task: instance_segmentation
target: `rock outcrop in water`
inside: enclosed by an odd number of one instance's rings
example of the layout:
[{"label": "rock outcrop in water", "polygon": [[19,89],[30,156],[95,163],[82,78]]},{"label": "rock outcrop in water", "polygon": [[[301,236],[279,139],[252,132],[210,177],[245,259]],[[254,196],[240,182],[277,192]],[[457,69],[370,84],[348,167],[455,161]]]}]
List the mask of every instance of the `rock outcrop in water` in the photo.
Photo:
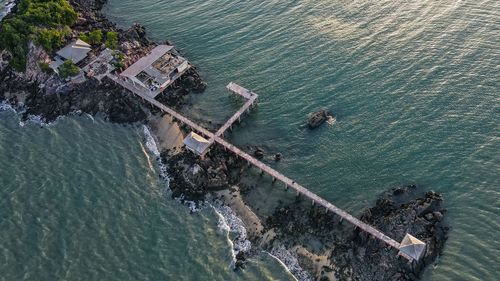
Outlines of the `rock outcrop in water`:
[{"label": "rock outcrop in water", "polygon": [[310,129],[314,129],[319,127],[324,123],[331,118],[333,118],[333,115],[327,111],[325,110],[321,110],[311,114],[308,121],[308,126]]},{"label": "rock outcrop in water", "polygon": [[[343,223],[335,215],[327,213],[320,208],[308,206],[298,202],[277,208],[273,215],[269,216],[265,223],[266,230],[275,233],[275,240],[291,249],[295,249],[303,268],[313,273],[316,278],[323,280],[374,280],[416,280],[424,267],[434,262],[443,249],[447,236],[448,228],[443,221],[446,210],[442,207],[442,196],[433,192],[428,192],[420,196],[416,194],[418,190],[414,185],[409,187],[393,189],[377,200],[375,206],[365,211],[361,217],[362,220],[381,230],[398,241],[401,241],[406,233],[410,233],[426,243],[427,247],[425,254],[420,263],[412,265],[402,258],[397,256],[397,252],[381,242],[358,230],[354,230],[348,223]],[[276,242],[270,242],[266,248],[272,249]],[[310,257],[317,257],[311,261]]]},{"label": "rock outcrop in water", "polygon": [[[397,251],[361,231],[354,229],[351,224],[341,221],[339,217],[332,213],[328,213],[321,207],[311,206],[310,202],[297,198],[296,202],[280,204],[270,216],[259,217],[258,228],[253,230],[254,221],[245,222],[249,231],[254,230],[254,235],[250,236],[254,249],[247,253],[238,252],[237,264],[241,267],[249,255],[258,254],[263,250],[272,253],[285,251],[291,255],[305,272],[292,272],[304,280],[311,278],[319,280],[416,280],[425,266],[432,264],[443,250],[449,229],[444,222],[445,212],[442,196],[434,192],[424,192],[415,186],[411,185],[406,187],[392,189],[380,197],[372,208],[367,209],[360,218],[398,241],[402,240],[406,233],[410,233],[427,244],[425,255],[418,264],[412,264],[397,255]],[[245,207],[243,211],[254,217],[258,210],[256,202],[242,195],[251,187],[241,181],[243,175],[249,169],[245,162],[219,148],[215,147],[203,161],[189,151],[167,152],[161,155],[168,167],[168,172],[172,178],[170,186],[174,197],[201,202],[213,196],[214,192],[225,189],[230,190],[232,197],[242,198]],[[233,186],[242,186],[241,191]]]}]

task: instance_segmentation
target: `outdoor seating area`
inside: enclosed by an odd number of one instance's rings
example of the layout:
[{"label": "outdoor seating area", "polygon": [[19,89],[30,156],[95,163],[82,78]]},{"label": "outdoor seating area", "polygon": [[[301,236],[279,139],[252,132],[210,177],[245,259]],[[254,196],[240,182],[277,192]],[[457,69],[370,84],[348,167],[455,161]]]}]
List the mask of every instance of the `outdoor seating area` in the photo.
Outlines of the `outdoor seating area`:
[{"label": "outdoor seating area", "polygon": [[124,79],[126,83],[132,84],[135,88],[139,88],[143,89],[144,94],[153,98],[162,92],[185,72],[189,68],[189,64],[187,60],[179,55],[173,52],[173,47],[168,45],[157,45],[147,56],[143,57],[133,64],[120,74],[120,77]]},{"label": "outdoor seating area", "polygon": [[108,74],[115,70],[116,68],[113,63],[116,60],[114,56],[114,51],[107,48],[101,52],[98,57],[91,62],[83,68],[83,70],[89,78],[94,78],[100,81]]}]

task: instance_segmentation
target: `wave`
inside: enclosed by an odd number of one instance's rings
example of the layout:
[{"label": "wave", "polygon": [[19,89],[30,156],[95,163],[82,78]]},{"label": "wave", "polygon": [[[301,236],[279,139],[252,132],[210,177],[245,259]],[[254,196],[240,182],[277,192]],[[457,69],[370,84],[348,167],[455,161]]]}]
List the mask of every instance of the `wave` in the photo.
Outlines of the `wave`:
[{"label": "wave", "polygon": [[4,6],[0,13],[0,20],[2,19],[11,12],[12,9],[15,5],[15,1],[13,0],[9,0],[11,1],[7,1]]},{"label": "wave", "polygon": [[[26,107],[22,104],[15,105],[5,100],[0,102],[0,111],[10,111],[14,113],[18,116],[19,120],[19,126],[24,127],[29,124],[31,124],[42,127],[49,127],[55,125],[58,121],[67,116],[81,116],[83,111],[78,110],[71,112],[66,115],[62,115],[58,116],[54,121],[48,122],[46,120],[43,116],[39,115],[35,115],[29,114],[25,120],[22,120],[21,115],[26,112]],[[95,121],[91,115],[87,114],[91,119],[95,124]]]},{"label": "wave", "polygon": [[0,111],[12,111],[16,113],[18,112],[10,103],[5,101],[1,101],[0,104]]},{"label": "wave", "polygon": [[[232,261],[230,267],[234,269],[236,261],[236,256],[241,252],[245,253],[251,251],[251,242],[247,238],[247,232],[245,226],[243,222],[234,212],[230,207],[225,205],[221,201],[216,200],[210,205],[218,216],[218,228],[226,233],[227,239],[231,246]],[[230,236],[231,232],[234,236],[232,240]]]},{"label": "wave", "polygon": [[143,131],[145,140],[145,144],[150,153],[154,155],[157,163],[158,165],[160,177],[167,183],[167,189],[170,179],[168,175],[166,166],[161,159],[161,155],[159,149],[155,140],[148,126],[144,125],[143,126]]},{"label": "wave", "polygon": [[277,245],[272,248],[270,252],[265,252],[282,264],[297,280],[302,281],[312,281],[313,279],[310,274],[303,269],[300,265],[296,256],[282,245]]},{"label": "wave", "polygon": [[[165,185],[165,192],[168,196],[172,193],[169,187],[170,181],[171,179],[168,174],[166,164],[162,161],[160,152],[156,141],[149,127],[143,124],[143,130],[145,141],[145,146],[155,158],[156,162],[158,166],[160,178],[164,181]],[[179,196],[181,197],[174,198],[175,201],[186,206],[190,209],[191,213],[198,212],[204,207],[204,203],[198,205],[196,202],[187,200],[184,199],[184,196]]]},{"label": "wave", "polygon": [[[209,206],[214,210],[218,217],[218,222],[217,226],[221,231],[225,232],[227,240],[230,245],[232,260],[229,268],[235,269],[236,257],[240,252],[246,253],[250,251],[252,247],[251,242],[248,240],[247,231],[243,222],[231,208],[218,200],[214,200],[210,202],[206,201],[201,204],[197,204],[192,201],[185,200],[183,196],[173,198],[178,202],[188,207],[192,213],[197,212]],[[288,251],[283,245],[274,248],[270,252],[265,252],[280,262],[297,280],[304,281],[308,281],[312,280],[311,276],[301,268],[295,255]],[[145,145],[152,155],[154,155],[160,171],[160,176],[167,184],[167,193],[171,193],[167,183],[171,182],[167,172],[167,167],[160,157],[160,152],[154,137],[147,125],[143,125],[143,129],[145,140]]]},{"label": "wave", "polygon": [[53,124],[59,120],[62,116],[58,117],[55,121],[51,122],[46,122],[44,118],[42,116],[36,115],[28,115],[25,121],[21,120],[20,116],[26,111],[26,108],[22,105],[12,105],[14,104],[7,102],[9,101],[1,101],[0,104],[0,111],[10,111],[16,114],[19,118],[19,126],[24,128],[27,124],[31,123],[41,127],[49,126]]}]

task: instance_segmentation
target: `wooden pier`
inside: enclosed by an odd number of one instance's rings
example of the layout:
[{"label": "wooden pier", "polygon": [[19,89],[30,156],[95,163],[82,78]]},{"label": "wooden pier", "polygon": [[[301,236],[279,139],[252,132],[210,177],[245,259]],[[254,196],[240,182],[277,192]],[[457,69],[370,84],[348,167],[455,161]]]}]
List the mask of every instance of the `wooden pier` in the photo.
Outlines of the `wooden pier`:
[{"label": "wooden pier", "polygon": [[[297,195],[301,195],[311,200],[313,204],[321,206],[339,216],[350,223],[391,247],[398,250],[401,244],[370,225],[361,221],[347,212],[330,203],[284,175],[228,142],[221,137],[226,130],[253,104],[258,97],[255,93],[253,93],[234,83],[230,83],[226,88],[244,97],[247,101],[243,107],[228,120],[215,134],[202,127],[168,107],[148,96],[124,81],[111,74],[109,76],[112,80],[126,88],[132,92],[182,123],[187,125],[197,132],[210,139],[212,143],[216,142],[225,148],[257,168],[264,173],[266,173],[272,177],[274,181],[281,181],[286,189],[291,188],[297,192]],[[398,254],[411,261],[413,259],[403,253]]]}]

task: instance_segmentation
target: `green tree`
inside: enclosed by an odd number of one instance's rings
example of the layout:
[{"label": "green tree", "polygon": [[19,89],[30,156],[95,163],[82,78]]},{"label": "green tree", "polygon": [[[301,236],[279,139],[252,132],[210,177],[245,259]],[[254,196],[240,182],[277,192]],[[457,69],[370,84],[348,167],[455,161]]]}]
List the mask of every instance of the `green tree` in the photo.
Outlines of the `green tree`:
[{"label": "green tree", "polygon": [[117,49],[118,47],[118,34],[117,32],[109,31],[106,35],[107,39],[106,40],[106,47],[112,49]]},{"label": "green tree", "polygon": [[39,66],[42,71],[48,74],[54,73],[53,72],[53,70],[48,63],[44,62],[39,62]]},{"label": "green tree", "polygon": [[54,49],[58,48],[64,44],[65,38],[70,32],[68,29],[51,29],[43,28],[37,30],[36,38],[36,42],[40,45],[46,50],[49,51],[53,51]]},{"label": "green tree", "polygon": [[59,68],[59,73],[60,77],[64,78],[71,77],[77,75],[80,71],[80,69],[70,60],[66,60]]},{"label": "green tree", "polygon": [[28,51],[28,44],[30,40],[41,45],[49,51],[64,42],[65,31],[71,30],[68,28],[75,23],[77,18],[77,14],[67,0],[20,0],[17,7],[18,9],[16,13],[8,16],[0,23],[0,48],[8,50],[13,56],[10,62],[11,67],[18,71],[23,71],[26,66],[26,58]]},{"label": "green tree", "polygon": [[79,39],[81,39],[83,41],[88,43],[89,41],[90,43],[90,40],[87,34],[82,32],[81,31],[79,35]]},{"label": "green tree", "polygon": [[12,54],[13,58],[11,59],[10,64],[14,69],[18,71],[22,71],[25,69],[26,61],[26,56],[28,52],[28,43],[31,32],[31,27],[27,23],[20,19],[13,17],[15,18],[4,19],[1,26],[0,33],[0,48],[8,50]]},{"label": "green tree", "polygon": [[88,40],[90,41],[86,41],[87,43],[94,44],[98,44],[102,42],[103,32],[99,29],[96,30],[92,31],[88,33]]},{"label": "green tree", "polygon": [[25,21],[35,25],[42,25],[52,27],[63,25],[72,25],[76,22],[77,14],[67,0],[21,0],[18,7],[19,7],[18,13]]}]

